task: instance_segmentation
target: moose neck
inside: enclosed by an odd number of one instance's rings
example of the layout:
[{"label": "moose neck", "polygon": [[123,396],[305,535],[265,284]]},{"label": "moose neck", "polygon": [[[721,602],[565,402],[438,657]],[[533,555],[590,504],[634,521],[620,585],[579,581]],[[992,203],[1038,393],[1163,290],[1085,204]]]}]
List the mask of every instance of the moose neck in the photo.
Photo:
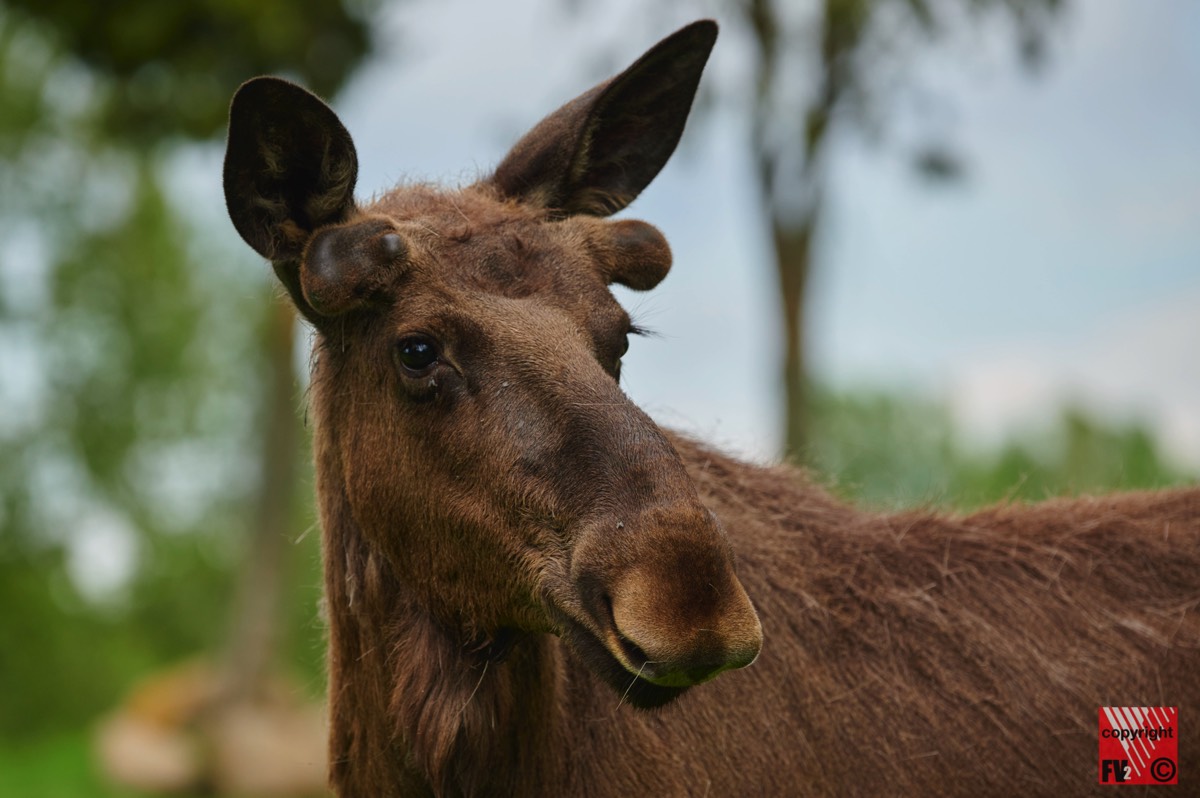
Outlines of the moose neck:
[{"label": "moose neck", "polygon": [[329,429],[318,416],[314,443],[324,539],[325,589],[329,620],[330,779],[338,795],[483,794],[500,786],[509,794],[532,794],[551,778],[552,763],[542,761],[554,730],[562,652],[550,637],[542,636],[473,640],[430,615],[355,523],[346,493],[342,466]]}]

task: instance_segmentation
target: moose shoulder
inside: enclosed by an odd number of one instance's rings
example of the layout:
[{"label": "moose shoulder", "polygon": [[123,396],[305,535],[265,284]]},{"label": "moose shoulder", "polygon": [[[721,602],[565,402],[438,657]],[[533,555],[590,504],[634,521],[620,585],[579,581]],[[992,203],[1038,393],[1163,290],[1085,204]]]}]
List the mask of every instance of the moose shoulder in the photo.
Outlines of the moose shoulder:
[{"label": "moose shoulder", "polygon": [[[230,217],[244,240],[267,260],[316,334],[312,397],[328,608],[332,784],[342,796],[443,795],[835,795],[1080,793],[1096,782],[1096,715],[1099,705],[1197,705],[1200,688],[1200,489],[999,507],[967,517],[867,513],[837,502],[795,469],[747,466],[655,425],[619,388],[620,361],[635,330],[607,286],[651,289],[666,276],[672,256],[662,234],[645,222],[606,218],[631,202],[662,168],[680,138],[717,26],[702,20],[666,38],[619,75],[561,107],[522,138],[489,178],[456,191],[404,185],[364,206],[353,199],[357,165],[353,141],[334,113],[311,93],[277,78],[259,78],[242,85],[232,103],[224,182]],[[1200,776],[1200,734],[1180,739],[1180,771]]]}]

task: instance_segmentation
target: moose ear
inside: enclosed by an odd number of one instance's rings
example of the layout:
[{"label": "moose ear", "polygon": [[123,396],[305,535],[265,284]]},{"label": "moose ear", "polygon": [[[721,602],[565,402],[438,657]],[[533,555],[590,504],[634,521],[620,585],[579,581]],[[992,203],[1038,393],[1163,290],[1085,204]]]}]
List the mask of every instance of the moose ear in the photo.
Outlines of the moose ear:
[{"label": "moose ear", "polygon": [[700,20],[685,27],[658,43],[621,74],[599,85],[549,115],[518,142],[501,163],[490,181],[505,196],[567,214],[610,215],[627,206],[662,169],[681,137],[706,62],[717,37],[717,24],[710,20]]},{"label": "moose ear", "polygon": [[352,139],[334,112],[322,101],[303,88],[279,78],[259,77],[242,84],[232,99],[223,179],[227,210],[237,231],[254,250],[277,264],[277,271],[295,298],[294,277],[279,270],[279,262],[297,260],[311,234],[321,226],[342,221],[354,207],[353,196],[357,173],[357,158]]}]

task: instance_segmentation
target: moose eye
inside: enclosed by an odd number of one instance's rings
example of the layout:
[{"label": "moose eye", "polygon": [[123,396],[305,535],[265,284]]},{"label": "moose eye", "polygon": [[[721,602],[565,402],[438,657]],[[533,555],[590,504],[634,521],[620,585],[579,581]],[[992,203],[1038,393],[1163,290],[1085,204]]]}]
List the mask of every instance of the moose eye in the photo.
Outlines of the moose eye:
[{"label": "moose eye", "polygon": [[396,359],[403,368],[412,373],[419,375],[427,371],[438,362],[438,353],[436,345],[430,339],[420,336],[414,336],[400,340],[396,347],[395,354]]}]

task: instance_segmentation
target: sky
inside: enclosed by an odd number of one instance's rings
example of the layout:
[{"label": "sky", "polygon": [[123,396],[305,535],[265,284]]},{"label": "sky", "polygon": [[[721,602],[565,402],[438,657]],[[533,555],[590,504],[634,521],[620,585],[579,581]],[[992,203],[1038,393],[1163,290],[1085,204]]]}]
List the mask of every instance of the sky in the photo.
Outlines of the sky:
[{"label": "sky", "polygon": [[[1048,423],[1065,401],[1119,420],[1141,420],[1157,432],[1171,457],[1200,467],[1200,187],[1200,5],[1188,0],[1163,0],[1150,4],[1089,0],[1071,4],[1051,34],[1048,61],[1035,75],[1019,68],[1009,31],[997,23],[917,53],[906,81],[920,90],[891,117],[896,135],[878,142],[851,135],[839,144],[832,159],[833,187],[805,321],[815,375],[836,387],[900,388],[948,403],[966,436],[986,445]],[[622,0],[604,5],[522,0],[491,4],[451,1],[395,5],[380,27],[381,52],[333,103],[360,149],[360,196],[382,191],[405,179],[468,183],[495,165],[513,141],[547,112],[626,65],[659,38],[701,14],[680,3],[647,20],[644,5]],[[649,294],[619,294],[636,319],[660,335],[635,341],[622,370],[627,392],[658,420],[755,459],[774,459],[781,434],[774,279],[751,181],[742,120],[720,112],[692,122],[673,161],[624,215],[649,220],[665,232],[676,256],[671,276]],[[967,164],[963,181],[935,187],[918,179],[904,155],[905,132],[925,126],[952,144]],[[744,74],[749,52],[727,23],[704,78],[724,88]]]}]

